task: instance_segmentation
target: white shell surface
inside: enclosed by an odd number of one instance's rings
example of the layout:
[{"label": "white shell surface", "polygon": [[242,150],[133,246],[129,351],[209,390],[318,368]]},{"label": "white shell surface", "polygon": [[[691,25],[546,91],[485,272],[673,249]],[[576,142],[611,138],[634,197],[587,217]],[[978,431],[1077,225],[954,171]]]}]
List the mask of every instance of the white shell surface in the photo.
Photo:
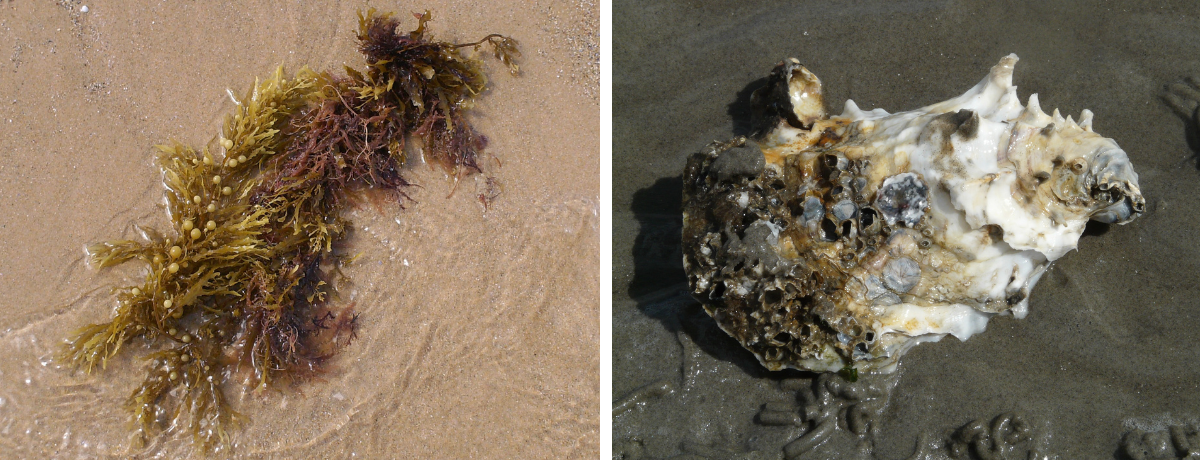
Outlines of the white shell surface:
[{"label": "white shell surface", "polygon": [[[990,317],[1005,312],[1021,319],[1028,313],[1029,293],[1050,264],[1075,248],[1088,220],[1096,210],[1094,205],[1075,209],[1048,202],[1042,195],[1022,188],[1022,181],[1039,171],[1049,171],[1055,158],[1093,160],[1107,154],[1111,163],[1129,164],[1128,157],[1113,140],[1091,133],[1092,112],[1084,110],[1080,118],[1086,122],[1082,127],[1073,121],[1042,113],[1035,93],[1026,107],[1020,104],[1011,76],[1018,57],[1012,54],[1002,59],[982,81],[961,96],[916,110],[891,114],[881,108],[863,112],[852,100],[847,100],[843,113],[830,121],[849,124],[846,130],[859,133],[855,142],[863,146],[859,157],[873,161],[875,177],[916,172],[932,189],[928,214],[938,247],[963,255],[948,263],[953,269],[941,271],[936,257],[919,257],[925,291],[897,304],[872,306],[880,322],[881,342],[894,358],[919,341],[937,340],[949,333],[962,341],[984,330]],[[931,133],[930,126],[940,115],[968,110],[975,114],[977,126],[973,136],[950,135],[948,140]],[[1128,174],[1120,179],[1137,200],[1141,200],[1136,173],[1127,167]],[[996,301],[1005,299],[1014,292],[1022,292],[1023,298],[1007,308],[995,309]],[[996,240],[988,236],[990,224],[1002,230],[1004,238]],[[763,145],[764,149],[797,147],[795,143],[777,146]],[[862,304],[872,303],[863,290]],[[1091,166],[1094,174],[1107,164]],[[861,276],[869,276],[870,270],[862,270]]]}]

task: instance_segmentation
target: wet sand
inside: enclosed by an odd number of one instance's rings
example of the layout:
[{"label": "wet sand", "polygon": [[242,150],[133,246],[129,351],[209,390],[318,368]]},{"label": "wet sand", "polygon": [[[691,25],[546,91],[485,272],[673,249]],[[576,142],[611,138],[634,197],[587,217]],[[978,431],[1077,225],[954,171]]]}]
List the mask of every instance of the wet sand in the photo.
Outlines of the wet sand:
[{"label": "wet sand", "polygon": [[263,458],[595,458],[598,452],[598,331],[599,159],[597,8],[592,2],[483,2],[433,1],[417,4],[338,2],[329,5],[280,2],[247,7],[238,2],[145,2],[138,4],[69,1],[0,3],[0,119],[0,284],[6,291],[0,305],[0,458],[197,457],[187,437],[167,433],[143,450],[129,450],[125,400],[144,375],[139,347],[94,375],[73,374],[49,361],[60,341],[75,328],[109,319],[114,305],[109,287],[140,278],[139,266],[98,272],[88,267],[81,251],[86,243],[133,236],[132,224],[166,228],[159,170],[154,166],[152,145],[173,140],[200,146],[213,138],[232,105],[225,88],[239,94],[282,62],[290,70],[306,64],[318,70],[363,66],[354,37],[358,9],[433,10],[432,34],[453,41],[472,41],[495,31],[521,41],[523,74],[515,79],[490,58],[486,65],[493,86],[474,111],[475,127],[489,137],[487,172],[500,182],[503,192],[486,210],[477,198],[483,181],[469,178],[452,193],[452,182],[439,170],[417,165],[406,209],[368,207],[351,212],[356,229],[349,243],[364,254],[347,272],[354,285],[340,298],[360,312],[358,339],[336,359],[333,372],[319,380],[262,394],[242,394],[239,384],[226,387],[236,409],[251,420],[233,437],[236,457]]},{"label": "wet sand", "polygon": [[1017,413],[1031,428],[1031,439],[1000,458],[1126,458],[1121,438],[1135,428],[1165,433],[1169,424],[1195,430],[1200,411],[1200,286],[1195,282],[1200,256],[1193,229],[1200,220],[1197,130],[1160,100],[1164,86],[1200,72],[1200,6],[1193,2],[1047,2],[1035,4],[985,1],[758,2],[616,2],[614,6],[613,394],[621,409],[614,417],[613,450],[618,458],[782,458],[782,447],[807,432],[805,427],[767,426],[760,417],[764,404],[796,403],[795,385],[814,376],[797,372],[769,373],[716,326],[687,293],[679,249],[681,172],[688,156],[711,142],[745,133],[748,95],[781,59],[795,57],[822,79],[831,113],[840,113],[847,97],[864,109],[908,110],[956,96],[977,83],[1004,54],[1019,54],[1014,80],[1022,100],[1037,92],[1043,108],[1074,115],[1086,108],[1095,112],[1095,131],[1114,139],[1130,154],[1150,211],[1128,226],[1092,226],[1076,250],[1057,262],[1031,293],[1030,313],[1025,319],[993,318],[986,331],[963,343],[953,338],[918,346],[903,358],[893,395],[868,435],[852,435],[841,424],[826,444],[802,458],[944,458],[952,433],[976,419],[988,423],[1002,413]]}]

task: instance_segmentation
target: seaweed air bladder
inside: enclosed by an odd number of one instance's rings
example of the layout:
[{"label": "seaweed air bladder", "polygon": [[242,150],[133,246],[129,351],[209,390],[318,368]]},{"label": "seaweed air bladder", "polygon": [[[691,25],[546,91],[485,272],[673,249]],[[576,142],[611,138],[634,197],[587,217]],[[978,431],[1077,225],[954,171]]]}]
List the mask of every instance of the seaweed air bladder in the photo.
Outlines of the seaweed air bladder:
[{"label": "seaweed air bladder", "polygon": [[249,391],[304,381],[327,369],[327,362],[355,338],[357,316],[351,308],[332,303],[341,266],[349,260],[336,249],[351,226],[342,213],[367,191],[380,191],[400,209],[406,199],[405,153],[415,141],[430,162],[443,168],[455,179],[482,172],[477,161],[488,141],[471,127],[467,113],[488,84],[481,62],[463,51],[487,49],[516,76],[519,53],[517,41],[494,33],[475,43],[455,44],[432,40],[427,28],[431,13],[416,14],[417,29],[401,34],[401,19],[372,10],[360,15],[358,38],[368,66],[363,72],[346,67],[344,75],[301,68],[289,77],[281,68],[254,84],[226,118],[220,136],[201,150],[178,143],[157,146],[172,230],[143,229],[144,240],[108,241],[87,246],[91,262],[100,269],[134,261],[146,265],[145,278],[133,285],[115,288],[117,307],[110,322],[83,327],[68,338],[58,359],[87,373],[103,372],[110,359],[123,351],[145,351],[148,374],[126,402],[132,414],[135,447],[162,430],[163,413],[174,429],[191,435],[195,445],[210,452],[230,447],[230,434],[245,418],[229,407],[225,386],[244,381]]}]

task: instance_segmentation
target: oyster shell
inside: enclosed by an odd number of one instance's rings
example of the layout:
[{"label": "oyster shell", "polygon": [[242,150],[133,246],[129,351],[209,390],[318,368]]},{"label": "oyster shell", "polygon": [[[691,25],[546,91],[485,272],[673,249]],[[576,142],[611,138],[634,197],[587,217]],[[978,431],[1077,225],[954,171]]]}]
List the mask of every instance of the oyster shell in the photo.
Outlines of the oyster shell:
[{"label": "oyster shell", "polygon": [[893,371],[901,355],[917,344],[953,335],[962,341],[984,330],[990,317],[1006,313],[1022,319],[1028,312],[1028,294],[1051,262],[1075,248],[1088,220],[1125,224],[1144,212],[1145,203],[1127,154],[1112,140],[1092,132],[1092,113],[1085,109],[1078,120],[1042,112],[1035,93],[1022,107],[1011,80],[1016,54],[1003,58],[980,83],[959,97],[912,111],[891,114],[881,109],[862,111],[849,99],[841,116],[826,116],[818,78],[793,59],[780,64],[752,100],[758,130],[752,138],[716,143],[689,159],[684,175],[684,262],[693,294],[721,327],[755,355],[769,369]]}]

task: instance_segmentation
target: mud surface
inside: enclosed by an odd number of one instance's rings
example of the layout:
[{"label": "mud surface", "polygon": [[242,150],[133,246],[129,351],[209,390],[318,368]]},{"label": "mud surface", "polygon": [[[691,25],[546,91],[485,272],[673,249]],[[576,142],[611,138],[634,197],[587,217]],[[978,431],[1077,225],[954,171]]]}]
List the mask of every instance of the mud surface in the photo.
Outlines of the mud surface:
[{"label": "mud surface", "polygon": [[[615,456],[633,458],[1180,458],[1188,453],[1200,411],[1200,288],[1195,281],[1200,255],[1194,229],[1200,219],[1196,102],[1188,91],[1172,85],[1200,72],[1200,5],[1193,2],[991,2],[987,1],[755,2],[616,2],[614,6],[613,375]],[[1084,107],[1096,113],[1094,131],[1115,139],[1130,155],[1147,201],[1148,213],[1127,226],[1090,225],[1077,250],[1056,262],[1032,293],[1028,318],[994,318],[987,331],[961,343],[953,338],[917,347],[902,359],[894,386],[865,410],[851,410],[862,403],[832,395],[823,400],[812,374],[765,371],[748,352],[724,334],[687,293],[680,255],[680,175],[688,156],[715,140],[725,140],[750,130],[749,97],[780,60],[793,56],[822,79],[831,113],[840,113],[847,97],[862,107],[902,111],[956,97],[979,81],[999,58],[1015,51],[1021,58],[1013,78],[1022,100],[1038,92],[1043,108],[1077,115]],[[817,446],[795,444],[821,435]],[[868,384],[883,377],[860,376]]]}]

